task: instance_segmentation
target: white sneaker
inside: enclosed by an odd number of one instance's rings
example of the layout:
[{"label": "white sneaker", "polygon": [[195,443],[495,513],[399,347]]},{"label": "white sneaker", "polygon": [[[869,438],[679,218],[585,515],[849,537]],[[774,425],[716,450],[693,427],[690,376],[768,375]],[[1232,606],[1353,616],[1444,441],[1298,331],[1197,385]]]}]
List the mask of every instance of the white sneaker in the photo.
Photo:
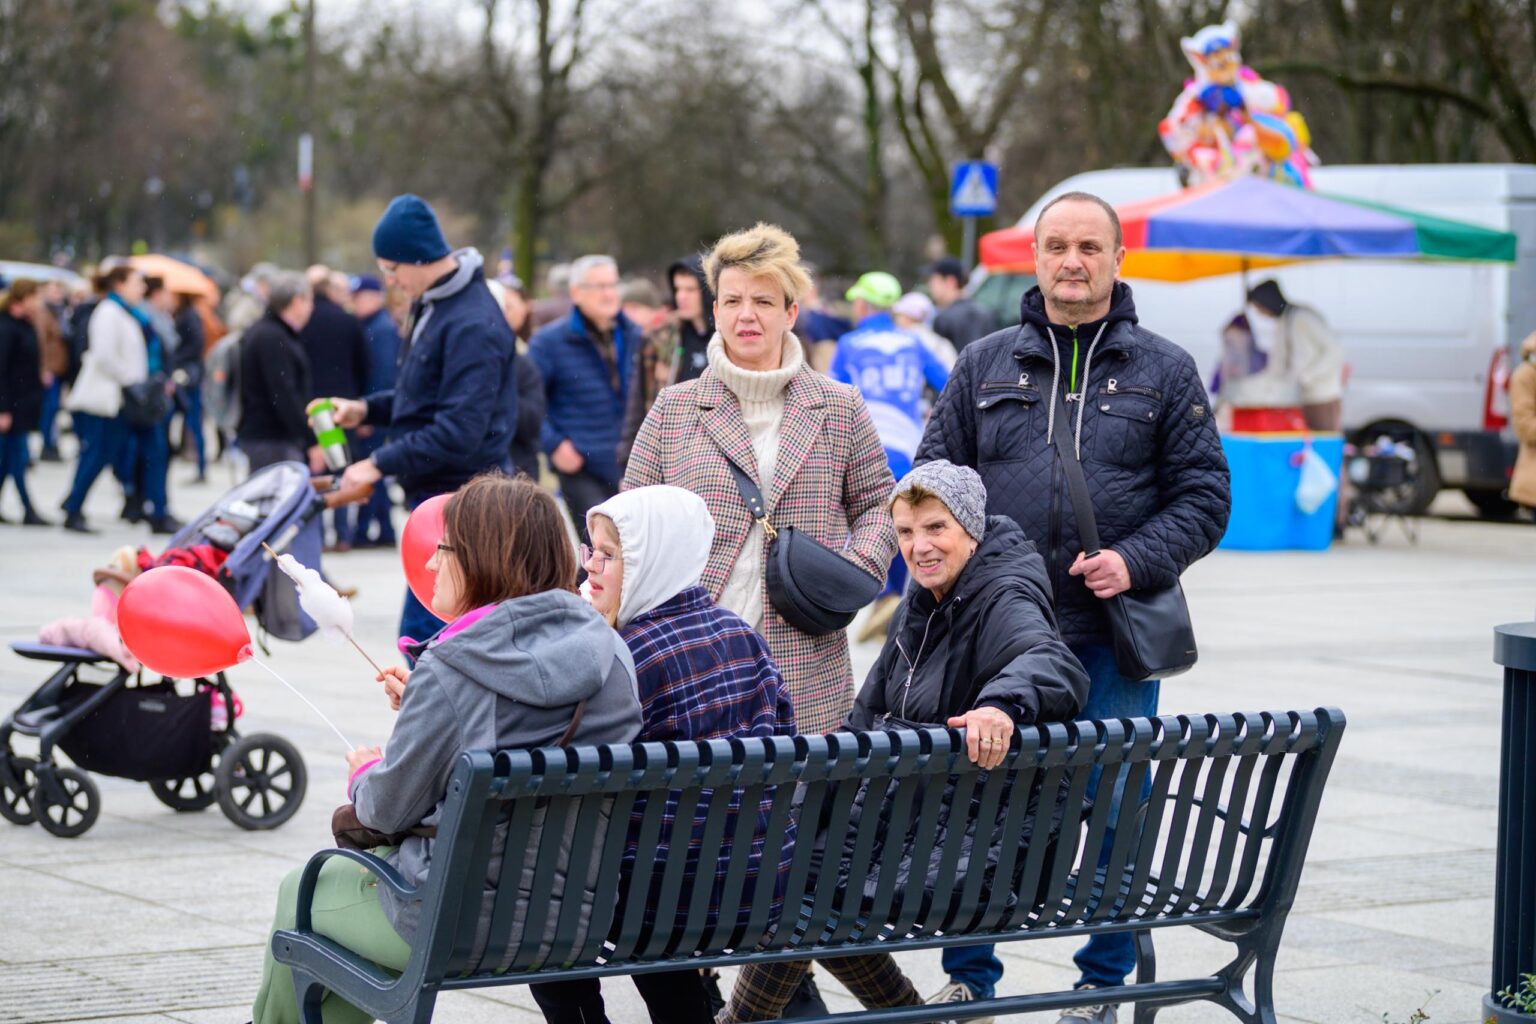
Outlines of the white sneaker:
[{"label": "white sneaker", "polygon": [[[1091,1005],[1075,1008],[1066,1009],[1062,1011],[1057,1024],[1118,1024],[1118,1005]],[[1090,989],[1095,986],[1085,985],[1082,989]]]},{"label": "white sneaker", "polygon": [[[976,997],[966,985],[956,982],[951,982],[925,1001],[929,1004],[961,1003],[974,1001]],[[994,1017],[982,1017],[970,1018],[968,1024],[994,1024]],[[950,1024],[958,1024],[958,1022],[950,1022]]]}]

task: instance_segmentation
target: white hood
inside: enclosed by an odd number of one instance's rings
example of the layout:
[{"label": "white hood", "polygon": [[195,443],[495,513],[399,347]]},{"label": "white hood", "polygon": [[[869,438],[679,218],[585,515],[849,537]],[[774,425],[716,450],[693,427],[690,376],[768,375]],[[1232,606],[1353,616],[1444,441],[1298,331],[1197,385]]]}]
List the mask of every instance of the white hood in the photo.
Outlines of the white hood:
[{"label": "white hood", "polygon": [[602,514],[613,520],[619,536],[623,566],[623,579],[616,625],[620,628],[699,582],[705,568],[713,540],[714,522],[702,498],[690,491],[666,484],[630,489],[588,511],[588,528],[593,515]]}]

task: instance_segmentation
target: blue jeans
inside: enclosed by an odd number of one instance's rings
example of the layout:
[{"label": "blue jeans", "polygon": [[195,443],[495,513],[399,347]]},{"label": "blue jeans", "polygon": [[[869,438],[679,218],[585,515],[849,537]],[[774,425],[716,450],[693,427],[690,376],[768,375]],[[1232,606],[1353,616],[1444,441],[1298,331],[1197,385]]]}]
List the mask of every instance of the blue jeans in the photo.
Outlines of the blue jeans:
[{"label": "blue jeans", "polygon": [[194,444],[198,477],[202,478],[206,472],[206,461],[205,440],[203,432],[203,422],[202,393],[200,387],[184,385],[178,385],[176,402],[183,415],[182,437],[184,442],[189,436]]},{"label": "blue jeans", "polygon": [[45,391],[44,395],[39,428],[45,448],[55,448],[57,443],[56,418],[60,408],[63,383],[56,377]]},{"label": "blue jeans", "polygon": [[91,487],[102,471],[115,464],[128,436],[128,429],[119,418],[108,418],[76,411],[73,415],[74,428],[80,440],[81,449],[72,488],[63,506],[68,514],[80,513]]},{"label": "blue jeans", "polygon": [[166,517],[168,510],[167,478],[169,467],[169,441],[168,432],[171,415],[167,414],[161,421],[148,427],[132,428],[131,433],[136,454],[137,498],[148,505],[147,512],[152,518]]},{"label": "blue jeans", "polygon": [[[1121,676],[1116,666],[1112,647],[1104,644],[1073,645],[1071,649],[1091,679],[1089,700],[1078,717],[1087,720],[1156,716],[1160,681],[1132,682]],[[1097,987],[1123,984],[1136,965],[1135,939],[1131,932],[1092,936],[1073,958],[1081,974],[1075,988],[1091,984]],[[943,966],[953,981],[966,984],[978,998],[990,998],[1003,972],[990,944],[947,948],[943,955]],[[1097,867],[1106,867],[1113,844],[1115,820],[1112,816],[1099,854]],[[1102,769],[1093,768],[1089,781],[1089,793],[1095,792]],[[1150,776],[1143,781],[1142,799],[1150,793]],[[1117,799],[1123,790],[1123,779],[1115,791]]]},{"label": "blue jeans", "polygon": [[30,461],[30,452],[27,441],[28,433],[19,429],[14,429],[0,436],[0,494],[3,494],[4,481],[8,478],[13,480],[24,510],[32,513],[33,507],[26,485],[26,475]]},{"label": "blue jeans", "polygon": [[[1137,717],[1152,717],[1157,715],[1160,681],[1132,682],[1121,676],[1116,666],[1112,646],[1102,644],[1073,646],[1072,650],[1084,667],[1091,681],[1089,700],[1080,717],[1094,720]],[[1136,966],[1135,938],[1132,932],[1119,932],[1108,935],[1094,935],[1073,957],[1081,975],[1075,987],[1090,985],[1101,987],[1123,984]],[[1103,869],[1107,865],[1114,840],[1116,819],[1111,816],[1096,866]],[[1089,793],[1097,786],[1101,769],[1094,767],[1089,780]],[[1144,801],[1150,793],[1151,778],[1149,774],[1144,777],[1141,796]],[[1124,785],[1123,777],[1115,789],[1116,807]]]}]

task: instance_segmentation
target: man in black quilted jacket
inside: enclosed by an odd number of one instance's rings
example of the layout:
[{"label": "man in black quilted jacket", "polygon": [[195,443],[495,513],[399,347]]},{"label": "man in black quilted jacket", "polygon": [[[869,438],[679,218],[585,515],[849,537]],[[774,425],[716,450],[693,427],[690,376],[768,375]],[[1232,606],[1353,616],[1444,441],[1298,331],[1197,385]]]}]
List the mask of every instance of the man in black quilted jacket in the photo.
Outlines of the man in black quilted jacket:
[{"label": "man in black quilted jacket", "polygon": [[[1224,533],[1230,510],[1229,474],[1205,387],[1189,353],[1138,324],[1130,287],[1116,279],[1125,252],[1114,208],[1096,196],[1078,192],[1060,195],[1042,210],[1035,227],[1038,286],[1024,296],[1021,325],[994,333],[964,348],[931,418],[915,462],[943,459],[977,469],[986,487],[989,514],[1012,517],[1046,557],[1061,634],[1092,679],[1085,720],[1156,715],[1160,683],[1125,680],[1116,668],[1103,601],[1130,589],[1170,587],[1190,564],[1211,551]],[[1094,937],[1076,955],[1080,987],[1121,985],[1136,964],[1131,933]],[[958,1001],[990,996],[1002,969],[988,946],[946,949],[944,962],[952,982],[936,998]],[[1104,550],[1085,560],[1055,438],[1055,431],[1066,431],[1079,452]],[[1066,1010],[1061,1024],[1115,1024],[1118,1007],[1109,1005]]]}]

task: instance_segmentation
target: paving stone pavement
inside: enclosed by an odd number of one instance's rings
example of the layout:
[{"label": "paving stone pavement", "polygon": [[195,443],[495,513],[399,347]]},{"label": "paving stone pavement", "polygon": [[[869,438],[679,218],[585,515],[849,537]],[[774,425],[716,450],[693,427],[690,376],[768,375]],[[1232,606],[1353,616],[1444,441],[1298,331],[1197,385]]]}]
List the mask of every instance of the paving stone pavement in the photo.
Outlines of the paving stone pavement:
[{"label": "paving stone pavement", "polygon": [[[1200,666],[1162,688],[1166,714],[1339,704],[1350,720],[1279,960],[1277,1005],[1289,1022],[1402,1021],[1422,1005],[1435,1024],[1472,1024],[1489,981],[1500,676],[1491,662],[1491,627],[1536,612],[1536,546],[1530,526],[1431,520],[1416,548],[1395,532],[1374,548],[1357,539],[1326,553],[1218,554],[1196,565],[1184,579],[1201,645]],[[216,811],[178,815],[161,805],[144,785],[98,776],[104,811],[93,831],[72,841],[0,822],[0,1023],[234,1024],[247,1019],[279,880],[328,840],[329,812],[344,796],[342,750],[326,726],[258,669],[245,665],[231,675],[246,704],[245,731],[275,731],[296,743],[309,763],[310,793],[298,816],[274,832],[243,832]],[[0,525],[0,641],[32,639],[42,621],[88,612],[91,570],[121,544],[151,544],[145,529],[116,522],[116,492],[108,479],[98,485],[87,513],[104,530],[96,538]],[[370,672],[351,649],[314,638],[302,644],[272,643],[271,662],[361,743],[384,740],[392,717]],[[357,637],[374,658],[389,659],[403,587],[393,551],[360,551],[326,559],[336,580],[357,585]],[[1075,979],[1069,943],[1044,939],[1001,946],[1008,993],[1066,987]],[[446,1024],[541,1020],[521,987],[442,998],[436,1019]],[[1160,975],[1202,974],[1226,959],[1221,942],[1180,929],[1158,938]],[[9,711],[47,676],[42,667],[0,650],[0,715]],[[192,515],[234,481],[219,466],[208,485],[182,485],[187,467],[172,466],[175,512]],[[50,514],[69,483],[61,466],[41,465],[31,479],[38,506]],[[645,1009],[627,981],[607,985],[614,1024],[643,1024]],[[919,952],[898,957],[924,992],[943,984],[937,956]],[[1158,1020],[1187,1023],[1231,1019],[1208,1005],[1165,1010]],[[856,1008],[823,972],[822,986],[835,1010]],[[867,670],[877,647],[855,646],[856,672]],[[9,493],[0,514],[17,518]]]}]

